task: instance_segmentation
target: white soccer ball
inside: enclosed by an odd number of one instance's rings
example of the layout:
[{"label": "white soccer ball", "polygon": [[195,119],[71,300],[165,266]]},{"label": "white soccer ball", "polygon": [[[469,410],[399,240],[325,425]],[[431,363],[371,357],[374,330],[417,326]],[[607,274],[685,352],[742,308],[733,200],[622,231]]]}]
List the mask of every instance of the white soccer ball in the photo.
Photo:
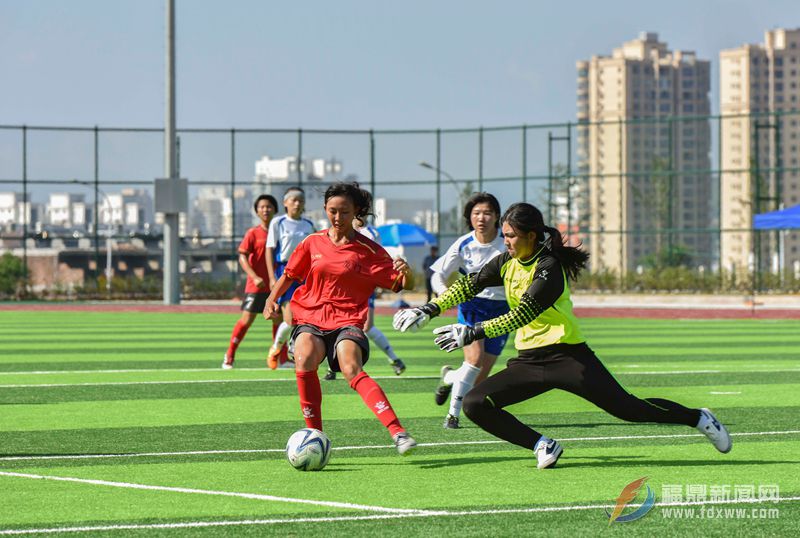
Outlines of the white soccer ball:
[{"label": "white soccer ball", "polygon": [[319,430],[311,428],[304,428],[291,435],[287,442],[286,449],[286,455],[289,462],[294,468],[303,471],[315,471],[322,470],[327,464],[330,458],[331,450],[331,444],[330,440],[325,433]]}]

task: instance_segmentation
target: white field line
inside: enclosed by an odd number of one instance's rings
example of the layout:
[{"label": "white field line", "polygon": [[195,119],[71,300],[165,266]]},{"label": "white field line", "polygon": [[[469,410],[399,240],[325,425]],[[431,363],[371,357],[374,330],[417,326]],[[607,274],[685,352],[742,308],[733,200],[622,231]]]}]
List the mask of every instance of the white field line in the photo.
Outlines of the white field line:
[{"label": "white field line", "polygon": [[[549,512],[562,512],[596,510],[614,508],[614,504],[596,504],[594,505],[568,505],[511,509],[449,511],[417,511],[404,513],[355,516],[313,517],[270,519],[231,520],[225,521],[202,521],[155,524],[138,524],[49,528],[0,530],[0,535],[49,534],[79,532],[94,532],[124,530],[199,528],[308,523],[328,523],[413,518],[448,517],[506,514],[523,514]],[[800,501],[800,496],[781,498],[777,501],[756,499],[744,500],[699,501],[689,502],[657,503],[656,506],[664,507],[719,505],[756,504],[766,503],[775,504]]]},{"label": "white field line", "polygon": [[0,471],[0,476],[76,483],[130,489],[173,492],[181,493],[231,497],[278,502],[339,508],[390,513],[407,513],[428,512],[423,510],[393,508],[332,501],[325,501],[284,497],[262,494],[188,488],[163,486],[101,480],[10,472]]},{"label": "white field line", "polygon": [[[114,458],[163,457],[200,455],[284,453],[286,449],[280,448],[270,449],[244,449],[192,451],[104,454],[63,455],[21,456],[10,456],[0,457],[0,462],[9,461],[70,460]],[[615,440],[668,439],[683,438],[704,438],[703,434],[672,434],[648,435],[559,438],[559,442],[589,442]],[[418,443],[418,447],[436,447],[482,445],[502,444],[507,442],[500,440],[478,440],[474,441],[441,442],[429,443]],[[800,430],[787,430],[785,431],[741,432],[730,433],[731,436],[767,436],[800,434]],[[362,446],[331,447],[335,451],[370,450],[383,449],[395,449],[394,445],[366,445]]]},{"label": "white field line", "polygon": [[[297,382],[294,378],[258,378],[256,379],[228,379],[149,381],[109,382],[64,383],[30,384],[0,384],[0,388],[51,388],[64,387],[107,386],[154,385],[195,384],[238,383],[285,382]],[[705,374],[717,374],[727,372],[722,370],[675,370],[673,371],[652,371],[618,372],[614,375],[682,375]],[[758,370],[741,370],[733,371],[729,373],[773,373],[800,372],[800,369],[782,369],[768,370],[760,369]],[[439,376],[403,376],[399,378],[395,376],[371,376],[375,379],[383,380],[388,379],[439,379]],[[58,372],[0,372],[0,375],[19,374],[52,374]],[[176,370],[132,370],[127,372],[167,372]],[[122,373],[127,371],[85,371],[82,373]],[[215,370],[178,370],[183,372],[196,371],[219,371]],[[65,373],[77,373],[81,371],[70,371]]]}]

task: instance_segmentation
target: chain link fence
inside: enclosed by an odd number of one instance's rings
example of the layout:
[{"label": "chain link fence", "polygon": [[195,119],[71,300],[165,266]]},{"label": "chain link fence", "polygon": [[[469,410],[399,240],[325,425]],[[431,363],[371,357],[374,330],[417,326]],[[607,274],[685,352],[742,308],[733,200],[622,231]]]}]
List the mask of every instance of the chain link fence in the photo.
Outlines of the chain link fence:
[{"label": "chain link fence", "polygon": [[[572,244],[581,244],[591,252],[591,269],[577,286],[594,290],[719,292],[800,291],[800,235],[794,230],[754,230],[753,215],[799,204],[798,111],[769,114],[673,117],[466,129],[384,130],[182,129],[178,131],[179,174],[189,180],[190,212],[181,215],[181,269],[184,297],[231,297],[241,288],[243,277],[237,262],[237,246],[245,230],[256,223],[251,203],[260,193],[273,193],[279,200],[287,187],[298,184],[308,191],[307,215],[323,226],[322,193],[331,180],[356,180],[374,194],[377,225],[399,220],[418,224],[434,234],[444,248],[466,230],[461,215],[464,200],[474,191],[493,192],[504,208],[517,201],[533,202]],[[153,211],[153,182],[163,171],[163,129],[21,126],[0,125],[0,251],[22,259],[23,285],[0,290],[4,295],[30,293],[44,297],[159,297],[161,286],[162,241],[160,216]]]}]

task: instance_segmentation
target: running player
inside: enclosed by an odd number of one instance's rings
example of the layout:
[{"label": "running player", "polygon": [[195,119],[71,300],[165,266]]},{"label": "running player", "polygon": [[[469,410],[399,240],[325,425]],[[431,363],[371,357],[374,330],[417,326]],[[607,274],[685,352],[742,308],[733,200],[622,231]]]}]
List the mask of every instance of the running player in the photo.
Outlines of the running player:
[{"label": "running player", "polygon": [[277,210],[278,206],[277,200],[272,195],[259,195],[254,204],[254,210],[261,222],[248,230],[239,246],[239,264],[247,275],[245,291],[245,297],[241,305],[242,315],[235,325],[232,333],[229,347],[224,356],[222,369],[232,369],[234,364],[236,350],[258,314],[263,312],[270,288],[265,259],[269,224]]},{"label": "running player", "polygon": [[[396,354],[388,339],[383,332],[374,325],[375,292],[369,297],[369,308],[367,321],[365,325],[365,333],[385,354],[396,375],[402,374],[405,370],[405,364]],[[381,243],[379,231],[373,226],[367,225],[359,227],[360,221],[355,220],[354,227],[357,231],[379,244]],[[336,374],[333,370],[329,369],[324,378],[326,380],[336,380]]]},{"label": "running player", "polygon": [[476,341],[516,331],[515,344],[520,356],[508,362],[508,367],[472,389],[465,398],[464,409],[468,417],[485,431],[516,445],[533,450],[539,469],[553,467],[563,452],[560,444],[525,425],[503,408],[557,388],[578,395],[618,418],[632,422],[653,422],[685,425],[696,428],[707,436],[717,450],[725,454],[731,450],[732,442],[727,430],[708,409],[691,409],[672,401],[656,398],[640,399],[626,391],[609,372],[585,342],[573,313],[568,281],[576,278],[588,261],[588,254],[577,247],[564,246],[560,231],[544,225],[542,213],[529,203],[518,203],[511,206],[503,216],[502,230],[507,252],[495,258],[478,273],[464,276],[451,286],[444,295],[419,308],[400,311],[395,315],[394,326],[400,330],[418,329],[447,308],[470,299],[487,286],[504,285],[511,310],[508,314],[469,327],[462,324],[447,325],[434,330],[436,345],[448,352]]},{"label": "running player", "polygon": [[[432,288],[439,296],[446,291],[448,278],[457,271],[463,275],[477,272],[492,259],[505,250],[502,237],[499,233],[499,224],[501,213],[499,202],[492,194],[482,192],[471,195],[464,206],[463,215],[470,232],[458,238],[439,259],[429,267],[433,272],[431,279]],[[442,377],[435,393],[436,405],[443,405],[450,394],[450,409],[444,421],[444,428],[453,429],[459,428],[459,419],[464,397],[474,385],[486,379],[506,343],[508,335],[504,334],[499,336],[476,341],[463,348],[464,362],[457,370],[446,364],[442,369]],[[470,326],[506,314],[509,310],[502,285],[485,288],[470,300],[458,305],[458,322]]]},{"label": "running player", "polygon": [[[266,260],[270,282],[270,288],[274,288],[278,278],[282,275],[291,254],[304,238],[315,231],[313,223],[308,219],[302,218],[305,202],[305,193],[301,187],[291,187],[285,191],[283,202],[286,214],[276,218],[270,223],[269,233],[267,241],[267,255]],[[290,337],[293,326],[292,312],[289,303],[299,283],[295,282],[278,298],[278,303],[281,307],[281,322],[269,351],[267,362],[270,369],[278,368],[281,351]]]},{"label": "running player", "polygon": [[324,196],[326,213],[331,225],[329,229],[308,236],[293,252],[283,274],[278,280],[267,301],[265,316],[277,315],[280,310],[276,300],[295,282],[301,282],[291,301],[296,324],[292,335],[295,345],[296,376],[302,412],[307,426],[322,430],[321,404],[322,396],[317,370],[325,358],[333,371],[341,371],[344,377],[390,433],[400,454],[404,455],[416,446],[416,442],[403,428],[383,390],[362,368],[369,358],[369,343],[363,330],[367,318],[369,297],[378,286],[397,292],[414,287],[413,276],[407,263],[401,259],[393,260],[381,246],[355,231],[353,224],[354,218],[363,221],[370,213],[372,196],[355,183],[335,183],[328,188]]}]

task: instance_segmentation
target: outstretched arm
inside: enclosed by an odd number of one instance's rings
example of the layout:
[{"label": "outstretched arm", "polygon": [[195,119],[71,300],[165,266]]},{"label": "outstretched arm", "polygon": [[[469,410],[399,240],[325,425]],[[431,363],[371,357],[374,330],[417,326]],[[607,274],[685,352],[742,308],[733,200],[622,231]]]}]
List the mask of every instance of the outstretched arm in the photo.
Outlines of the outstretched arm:
[{"label": "outstretched arm", "polygon": [[472,327],[459,324],[448,325],[435,330],[437,337],[435,341],[440,348],[449,352],[483,338],[492,338],[510,333],[532,322],[546,310],[554,305],[564,290],[564,275],[560,264],[553,256],[541,261],[537,267],[532,283],[526,291],[522,293],[518,306],[512,309],[508,313],[477,324]]}]

